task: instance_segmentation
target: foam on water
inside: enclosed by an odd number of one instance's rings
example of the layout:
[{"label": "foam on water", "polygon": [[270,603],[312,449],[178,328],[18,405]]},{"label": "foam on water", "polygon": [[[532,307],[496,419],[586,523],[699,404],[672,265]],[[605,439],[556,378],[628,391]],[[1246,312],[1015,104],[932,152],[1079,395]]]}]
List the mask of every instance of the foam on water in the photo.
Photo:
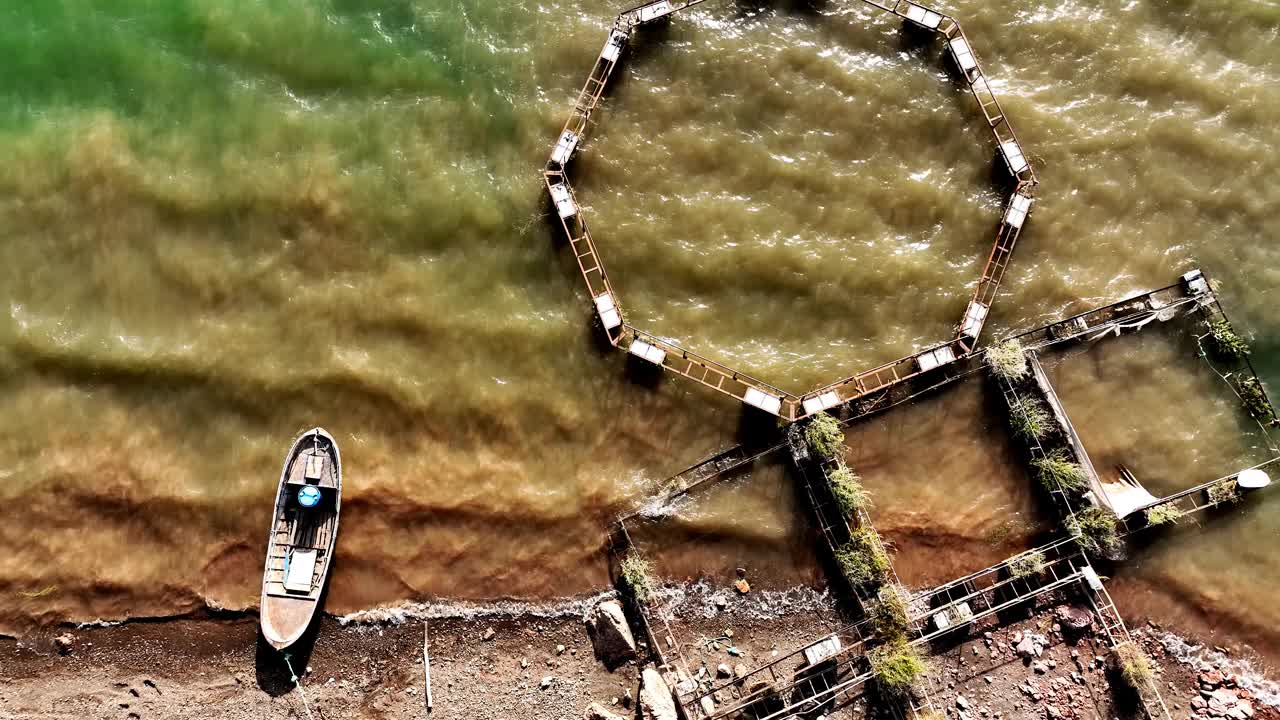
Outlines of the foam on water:
[{"label": "foam on water", "polygon": [[1211,667],[1236,676],[1239,685],[1254,695],[1257,700],[1273,708],[1280,708],[1280,683],[1267,678],[1246,659],[1232,657],[1203,645],[1196,645],[1175,634],[1167,632],[1160,635],[1160,642],[1168,652],[1184,664],[1199,670],[1203,670]]}]

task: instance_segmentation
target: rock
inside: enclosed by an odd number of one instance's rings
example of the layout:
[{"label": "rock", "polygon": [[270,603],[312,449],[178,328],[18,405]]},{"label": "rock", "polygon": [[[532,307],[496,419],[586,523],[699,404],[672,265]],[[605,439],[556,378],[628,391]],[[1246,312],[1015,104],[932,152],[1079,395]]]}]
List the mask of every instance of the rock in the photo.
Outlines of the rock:
[{"label": "rock", "polygon": [[76,639],[75,636],[69,633],[64,633],[54,638],[54,644],[57,650],[60,655],[66,655],[70,653]]},{"label": "rock", "polygon": [[1044,662],[1039,661],[1035,661],[1032,665],[1033,671],[1038,674],[1044,674],[1048,672],[1049,668]]},{"label": "rock", "polygon": [[1225,678],[1222,673],[1216,670],[1209,671],[1200,673],[1198,679],[1201,686],[1211,690],[1215,689],[1224,683]]},{"label": "rock", "polygon": [[1084,633],[1093,625],[1094,617],[1092,611],[1083,607],[1072,606],[1060,608],[1056,613],[1065,635],[1078,636]]},{"label": "rock", "polygon": [[748,671],[747,667],[743,663],[739,663],[734,666],[734,674],[736,678],[741,679],[747,675]]},{"label": "rock", "polygon": [[554,683],[555,679],[553,676],[544,676],[540,682],[540,690],[546,690]]},{"label": "rock", "polygon": [[966,711],[970,709],[970,704],[968,700],[962,695],[957,695],[955,703],[957,708],[961,710],[966,710]]},{"label": "rock", "polygon": [[522,669],[527,669],[529,665],[527,658],[522,658],[520,662],[520,665]]},{"label": "rock", "polygon": [[678,720],[674,701],[668,686],[656,669],[646,668],[642,671],[639,703],[642,720]]},{"label": "rock", "polygon": [[727,664],[722,663],[717,666],[716,674],[717,678],[724,679],[732,677],[732,671]]},{"label": "rock", "polygon": [[632,707],[633,697],[630,689],[626,689],[622,698],[622,704],[624,708],[628,708]]},{"label": "rock", "polygon": [[1042,651],[1042,647],[1038,646],[1032,634],[1026,633],[1014,648],[1021,658],[1031,658],[1039,656]]},{"label": "rock", "polygon": [[627,622],[620,603],[612,600],[602,602],[589,611],[583,619],[596,656],[605,666],[611,670],[635,658],[636,654],[636,643]]},{"label": "rock", "polygon": [[584,716],[584,720],[625,720],[625,718],[610,711],[598,703],[592,703],[586,710]]},{"label": "rock", "polygon": [[1234,703],[1238,700],[1238,695],[1236,691],[1228,688],[1221,688],[1214,691],[1210,697],[1210,701],[1216,699],[1225,705],[1229,705]]},{"label": "rock", "polygon": [[496,634],[495,630],[492,628],[487,628],[482,637],[482,641],[489,641],[493,640]]},{"label": "rock", "polygon": [[713,598],[714,604],[721,610],[727,609],[728,604],[728,599],[722,595],[718,595]]},{"label": "rock", "polygon": [[737,591],[742,594],[746,594],[750,592],[750,586],[748,582],[744,579],[739,579],[735,581],[734,586]]},{"label": "rock", "polygon": [[564,645],[558,644],[555,649],[556,655],[560,655],[564,653],[566,649]]},{"label": "rock", "polygon": [[1046,717],[1050,720],[1061,720],[1063,716],[1060,710],[1054,705],[1046,705],[1045,708]]}]

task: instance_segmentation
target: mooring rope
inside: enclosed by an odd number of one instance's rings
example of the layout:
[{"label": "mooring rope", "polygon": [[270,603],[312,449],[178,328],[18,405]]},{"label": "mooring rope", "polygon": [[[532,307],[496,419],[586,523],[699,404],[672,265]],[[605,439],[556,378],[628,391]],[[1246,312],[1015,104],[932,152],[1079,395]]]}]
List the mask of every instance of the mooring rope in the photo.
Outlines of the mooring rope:
[{"label": "mooring rope", "polygon": [[291,681],[295,683],[295,686],[298,690],[303,701],[306,713],[309,720],[314,720],[304,691],[302,687],[298,676],[292,667],[289,654],[285,653],[283,657],[286,665],[290,671]]}]

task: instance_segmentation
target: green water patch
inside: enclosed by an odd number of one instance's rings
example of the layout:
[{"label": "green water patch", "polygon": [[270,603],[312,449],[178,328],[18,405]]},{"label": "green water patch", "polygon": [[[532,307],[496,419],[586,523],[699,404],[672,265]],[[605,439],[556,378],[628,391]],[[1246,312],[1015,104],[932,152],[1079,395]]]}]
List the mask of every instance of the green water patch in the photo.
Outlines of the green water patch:
[{"label": "green water patch", "polygon": [[519,82],[503,55],[486,51],[484,27],[496,24],[505,34],[515,30],[507,12],[483,3],[454,4],[336,0],[325,2],[242,0],[125,1],[104,4],[78,0],[57,0],[45,3],[12,3],[0,8],[0,50],[12,63],[0,82],[0,92],[24,100],[4,113],[10,122],[28,120],[51,106],[103,106],[128,114],[216,111],[238,94],[277,86],[321,102],[329,94],[367,98],[399,94],[439,97],[470,95],[486,88],[501,92]]}]

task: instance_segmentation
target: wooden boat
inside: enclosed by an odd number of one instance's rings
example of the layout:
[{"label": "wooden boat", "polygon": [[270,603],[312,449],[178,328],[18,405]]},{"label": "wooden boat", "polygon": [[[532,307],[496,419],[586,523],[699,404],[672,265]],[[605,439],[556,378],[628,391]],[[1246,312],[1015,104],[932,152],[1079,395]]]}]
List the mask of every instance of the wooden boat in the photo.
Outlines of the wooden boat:
[{"label": "wooden boat", "polygon": [[263,636],[274,648],[283,650],[298,640],[306,630],[316,612],[332,561],[338,527],[341,496],[341,463],[339,450],[333,437],[321,428],[315,428],[304,433],[296,439],[285,459],[275,505],[262,585],[260,623]]}]

